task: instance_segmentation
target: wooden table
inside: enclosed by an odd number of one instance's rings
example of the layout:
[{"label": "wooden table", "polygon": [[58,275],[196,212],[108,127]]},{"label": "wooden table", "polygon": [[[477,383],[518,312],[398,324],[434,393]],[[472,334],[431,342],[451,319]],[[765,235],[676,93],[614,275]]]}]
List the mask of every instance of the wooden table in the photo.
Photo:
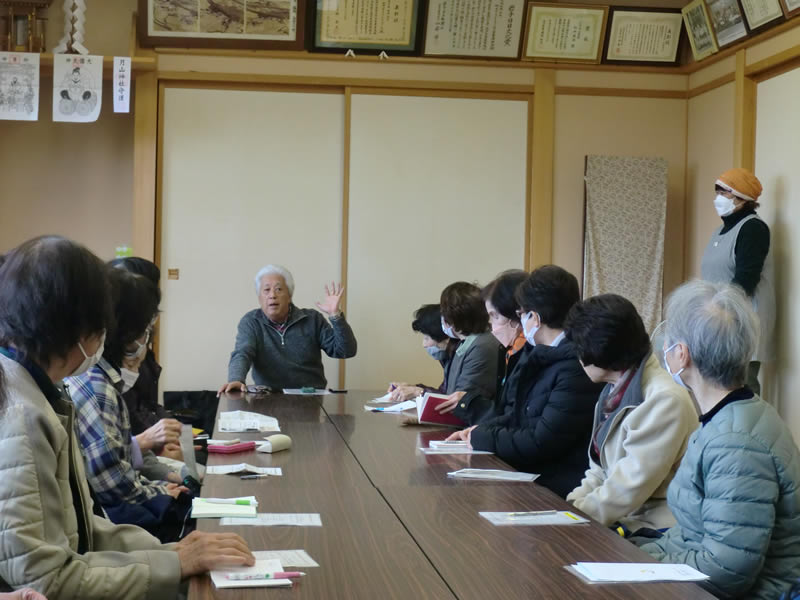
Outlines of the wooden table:
[{"label": "wooden table", "polygon": [[[323,527],[221,527],[218,520],[200,520],[197,527],[203,531],[234,531],[241,534],[253,550],[304,549],[322,566],[305,570],[309,574],[289,589],[260,589],[216,590],[207,576],[192,578],[189,599],[244,599],[270,597],[312,599],[468,599],[473,600],[551,598],[626,599],[709,599],[713,597],[692,584],[587,585],[562,568],[577,561],[650,562],[651,557],[598,523],[565,527],[496,527],[478,515],[479,511],[512,511],[568,508],[563,500],[537,484],[451,480],[445,473],[465,467],[510,469],[495,456],[426,456],[416,450],[433,439],[444,439],[450,430],[402,425],[400,415],[364,412],[363,405],[379,393],[351,392],[346,395],[307,397],[277,395],[253,398],[234,394],[221,399],[219,410],[247,410],[277,417],[283,432],[293,438],[292,450],[271,455],[253,452],[231,455],[210,455],[210,465],[246,462],[261,466],[282,466],[284,476],[243,482],[238,475],[208,475],[202,491],[205,496],[257,495],[260,512],[320,512]],[[215,438],[261,439],[263,434],[215,434]]]}]

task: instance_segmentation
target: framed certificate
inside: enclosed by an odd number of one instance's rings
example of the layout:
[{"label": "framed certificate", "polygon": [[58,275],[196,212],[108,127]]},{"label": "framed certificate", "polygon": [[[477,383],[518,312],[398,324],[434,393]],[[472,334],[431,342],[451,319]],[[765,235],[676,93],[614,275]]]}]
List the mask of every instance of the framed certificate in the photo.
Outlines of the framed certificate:
[{"label": "framed certificate", "polygon": [[599,63],[608,15],[609,8],[604,6],[590,6],[566,4],[550,4],[530,2],[526,21],[524,49],[522,59],[527,60],[541,60],[562,62]]},{"label": "framed certificate", "polygon": [[787,19],[792,17],[800,13],[800,0],[781,0],[781,5],[783,9],[785,15]]},{"label": "framed certificate", "polygon": [[348,50],[376,53],[384,51],[388,54],[418,54],[420,43],[419,31],[422,14],[419,9],[420,0],[316,0],[313,22],[313,51],[342,52]]},{"label": "framed certificate", "polygon": [[718,51],[719,48],[715,38],[707,8],[703,0],[693,0],[682,9],[682,13],[694,58],[697,62]]},{"label": "framed certificate", "polygon": [[138,11],[138,33],[141,46],[163,46],[223,48],[302,50],[304,46],[306,0],[252,0],[242,1],[220,0],[139,0]]},{"label": "framed certificate", "polygon": [[742,12],[737,0],[706,0],[708,10],[711,22],[713,26],[718,45],[721,47],[731,44],[747,36],[747,30]]},{"label": "framed certificate", "polygon": [[604,62],[618,64],[678,64],[678,51],[682,28],[682,18],[680,10],[613,7],[611,13],[606,42]]},{"label": "framed certificate", "polygon": [[744,14],[746,18],[748,27],[752,30],[757,29],[782,17],[783,11],[779,0],[742,0],[742,6]]},{"label": "framed certificate", "polygon": [[469,57],[515,59],[519,58],[522,27],[524,20],[526,0],[429,0],[425,35],[424,56],[435,56]]}]

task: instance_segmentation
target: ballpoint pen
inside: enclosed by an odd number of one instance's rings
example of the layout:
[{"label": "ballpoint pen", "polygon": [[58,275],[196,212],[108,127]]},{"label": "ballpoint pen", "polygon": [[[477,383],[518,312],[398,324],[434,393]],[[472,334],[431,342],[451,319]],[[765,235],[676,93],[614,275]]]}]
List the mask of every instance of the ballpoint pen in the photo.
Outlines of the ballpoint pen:
[{"label": "ballpoint pen", "polygon": [[264,478],[270,477],[270,475],[268,474],[247,474],[249,475],[244,475],[239,478],[243,480],[248,480]]},{"label": "ballpoint pen", "polygon": [[227,580],[243,580],[241,581],[249,580],[272,579],[285,579],[301,577],[306,574],[303,572],[278,572],[274,573],[258,574],[236,573],[231,573],[226,575]]}]

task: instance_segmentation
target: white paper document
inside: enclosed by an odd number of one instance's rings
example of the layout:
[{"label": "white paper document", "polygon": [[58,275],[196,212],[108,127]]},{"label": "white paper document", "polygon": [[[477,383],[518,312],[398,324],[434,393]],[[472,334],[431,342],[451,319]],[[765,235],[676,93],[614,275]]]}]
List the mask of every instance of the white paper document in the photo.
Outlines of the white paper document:
[{"label": "white paper document", "polygon": [[253,554],[256,560],[278,559],[284,568],[296,568],[319,567],[319,564],[311,558],[309,554],[304,550],[278,550],[274,551],[254,551]]},{"label": "white paper document", "polygon": [[113,90],[114,100],[113,104],[115,113],[130,113],[130,95],[131,73],[131,57],[114,57],[113,70]]},{"label": "white paper document", "polygon": [[367,411],[376,412],[391,412],[398,413],[407,410],[416,408],[416,400],[410,400],[402,402],[389,406],[380,406],[364,405],[364,409]]},{"label": "white paper document", "polygon": [[442,455],[457,454],[469,455],[476,454],[493,454],[492,452],[475,450],[465,441],[455,440],[452,441],[440,440],[438,441],[431,441],[428,448],[418,448],[421,452],[427,455],[444,454]]},{"label": "white paper document", "polygon": [[263,575],[269,573],[274,573],[283,572],[284,567],[279,559],[260,559],[256,558],[255,565],[247,567],[230,567],[223,570],[215,570],[210,572],[211,580],[217,588],[271,587],[291,587],[292,583],[290,579],[260,579],[238,580],[227,579],[227,575],[233,573],[251,575]]},{"label": "white paper document", "polygon": [[702,581],[708,579],[708,576],[685,564],[651,563],[606,563],[578,562],[570,567],[591,582],[647,582],[670,581]]},{"label": "white paper document", "polygon": [[222,518],[220,524],[223,525],[241,525],[264,526],[303,526],[322,527],[321,519],[319,513],[258,513],[256,519],[238,518]]},{"label": "white paper document", "polygon": [[386,403],[391,402],[391,392],[387,392],[386,394],[380,397],[376,398],[375,398],[370,402],[377,403]]},{"label": "white paper document", "polygon": [[40,74],[40,54],[33,53],[0,52],[0,120],[13,120],[36,121],[38,117]]},{"label": "white paper document", "polygon": [[256,413],[245,411],[230,411],[220,413],[219,417],[218,428],[220,432],[232,433],[252,431],[267,432],[280,431],[279,423],[276,418]]},{"label": "white paper document", "polygon": [[55,54],[53,58],[53,90],[52,119],[56,122],[95,122],[101,113],[103,85],[103,56]]},{"label": "white paper document", "polygon": [[494,525],[498,526],[517,525],[571,525],[588,523],[590,521],[569,511],[543,510],[545,511],[507,512],[479,512],[480,516],[486,519]]},{"label": "white paper document", "polygon": [[278,467],[259,467],[251,465],[247,463],[238,463],[240,464],[208,466],[206,470],[206,474],[231,474],[243,472],[276,476],[282,476],[282,468]]},{"label": "white paper document", "polygon": [[[193,498],[191,518],[218,518],[229,517],[256,518],[258,503],[254,496],[224,499],[212,498]],[[235,501],[248,501],[250,504],[236,504]]]},{"label": "white paper document", "polygon": [[488,480],[511,481],[532,482],[540,475],[519,472],[489,469],[482,469],[466,468],[446,474],[450,477],[470,479]]},{"label": "white paper document", "polygon": [[314,391],[304,391],[303,388],[286,388],[282,390],[284,394],[293,395],[328,395],[332,394],[329,390],[325,389],[314,389]]}]

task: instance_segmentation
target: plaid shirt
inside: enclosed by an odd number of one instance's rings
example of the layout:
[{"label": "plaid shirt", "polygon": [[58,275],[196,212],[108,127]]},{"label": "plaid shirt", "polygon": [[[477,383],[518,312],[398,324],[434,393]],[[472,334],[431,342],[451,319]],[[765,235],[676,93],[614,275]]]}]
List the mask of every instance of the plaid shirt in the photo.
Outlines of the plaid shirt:
[{"label": "plaid shirt", "polygon": [[122,382],[119,372],[103,358],[99,363],[81,375],[64,379],[76,410],[75,428],[80,441],[85,461],[88,481],[102,505],[113,506],[123,503],[138,504],[165,492],[167,487],[150,481],[136,472],[133,467],[132,441],[128,411],[119,391]]}]

